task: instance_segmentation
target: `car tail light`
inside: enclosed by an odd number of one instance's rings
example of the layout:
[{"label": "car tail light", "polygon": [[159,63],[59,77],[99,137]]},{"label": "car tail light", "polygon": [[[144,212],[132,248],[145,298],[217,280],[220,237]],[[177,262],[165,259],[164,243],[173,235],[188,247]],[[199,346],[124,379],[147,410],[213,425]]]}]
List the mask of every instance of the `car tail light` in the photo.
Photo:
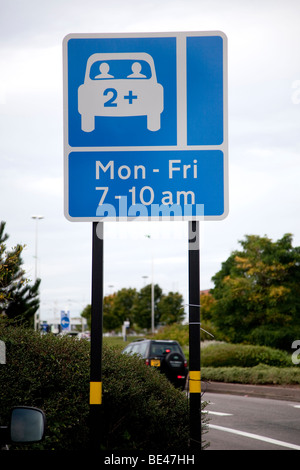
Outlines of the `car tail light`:
[{"label": "car tail light", "polygon": [[146,365],[150,365],[150,360],[149,359],[145,359],[145,363]]},{"label": "car tail light", "polygon": [[177,379],[184,379],[185,377],[186,376],[178,375],[177,374]]},{"label": "car tail light", "polygon": [[188,363],[187,365],[187,360],[184,360],[184,367],[187,367]]}]

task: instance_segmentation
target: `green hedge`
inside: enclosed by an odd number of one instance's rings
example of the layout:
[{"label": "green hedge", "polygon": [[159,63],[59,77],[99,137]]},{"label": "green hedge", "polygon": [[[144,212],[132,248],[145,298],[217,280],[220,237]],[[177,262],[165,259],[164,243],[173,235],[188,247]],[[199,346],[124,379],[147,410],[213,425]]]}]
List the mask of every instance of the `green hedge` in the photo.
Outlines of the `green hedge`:
[{"label": "green hedge", "polygon": [[[1,425],[5,425],[10,407],[18,405],[36,406],[43,409],[47,417],[47,432],[44,442],[22,448],[49,450],[86,450],[89,442],[89,357],[90,344],[84,340],[79,340],[69,337],[56,337],[50,334],[42,336],[29,330],[5,326],[0,321],[0,339],[6,343],[6,365],[0,364],[0,409]],[[120,354],[117,350],[103,345],[102,363],[103,369],[103,397],[101,425],[103,438],[100,449],[105,450],[124,450],[133,449],[160,452],[186,452],[188,448],[189,423],[188,404],[186,396],[171,385],[163,375],[147,366],[138,358]]]},{"label": "green hedge", "polygon": [[260,345],[265,345],[269,346],[273,348],[277,348],[281,350],[290,351],[292,343],[295,339],[300,337],[300,327],[295,325],[291,326],[283,326],[280,328],[273,328],[269,325],[263,325],[256,328],[250,332],[247,338],[250,343]]},{"label": "green hedge", "polygon": [[209,345],[201,350],[201,366],[206,367],[253,367],[259,364],[263,364],[280,367],[286,367],[293,366],[290,355],[286,352],[268,347],[264,346],[241,345],[222,343],[215,343],[210,345]]},{"label": "green hedge", "polygon": [[87,417],[88,412],[89,374],[89,344],[83,341],[77,341],[70,337],[56,337],[52,335],[41,336],[33,331],[16,327],[6,327],[0,324],[0,339],[6,343],[6,365],[0,365],[1,388],[0,393],[0,415],[2,421],[6,417],[9,409],[16,405],[35,406],[41,408],[45,411],[47,418],[47,435],[45,441],[41,444],[35,444],[27,448],[33,449],[58,450],[72,450],[76,447],[80,449],[86,446],[88,435]]},{"label": "green hedge", "polygon": [[[263,365],[261,364],[254,367],[217,367],[219,368],[211,367],[204,367],[201,372],[203,381],[213,381],[229,383],[234,383],[258,385],[300,385],[300,370],[296,367],[278,367]],[[205,385],[203,385],[203,389],[205,390]]]}]

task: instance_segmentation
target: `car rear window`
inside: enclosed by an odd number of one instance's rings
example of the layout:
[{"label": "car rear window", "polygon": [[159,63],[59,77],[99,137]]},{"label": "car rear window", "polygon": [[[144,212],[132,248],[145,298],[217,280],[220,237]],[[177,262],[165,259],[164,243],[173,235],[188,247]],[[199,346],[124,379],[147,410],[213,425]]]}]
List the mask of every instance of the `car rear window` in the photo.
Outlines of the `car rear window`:
[{"label": "car rear window", "polygon": [[132,355],[135,354],[137,354],[141,356],[141,357],[145,357],[146,353],[147,346],[147,342],[143,342],[139,343],[134,343],[125,348],[124,352],[125,352]]},{"label": "car rear window", "polygon": [[[152,75],[151,68],[148,62],[144,60],[126,60],[103,60],[95,61],[92,65],[90,71],[90,77],[92,80],[111,79],[150,79]],[[106,74],[102,73],[100,69],[103,63]]]},{"label": "car rear window", "polygon": [[182,353],[181,352],[179,345],[175,343],[152,343],[150,349],[150,356],[162,356],[172,352]]}]

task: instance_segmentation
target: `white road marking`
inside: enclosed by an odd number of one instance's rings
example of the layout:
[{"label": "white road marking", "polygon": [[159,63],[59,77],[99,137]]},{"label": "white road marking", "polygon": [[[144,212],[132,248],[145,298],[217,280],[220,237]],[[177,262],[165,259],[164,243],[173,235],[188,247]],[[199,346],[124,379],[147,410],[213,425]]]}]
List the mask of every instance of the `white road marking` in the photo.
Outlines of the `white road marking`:
[{"label": "white road marking", "polygon": [[296,450],[300,450],[300,446],[282,441],[277,440],[275,439],[269,438],[255,434],[237,430],[216,425],[208,424],[208,427],[214,429],[239,435],[242,436],[266,442],[276,445]]},{"label": "white road marking", "polygon": [[220,412],[212,411],[208,411],[208,415],[209,414],[220,416],[233,416],[232,414],[228,413]]}]

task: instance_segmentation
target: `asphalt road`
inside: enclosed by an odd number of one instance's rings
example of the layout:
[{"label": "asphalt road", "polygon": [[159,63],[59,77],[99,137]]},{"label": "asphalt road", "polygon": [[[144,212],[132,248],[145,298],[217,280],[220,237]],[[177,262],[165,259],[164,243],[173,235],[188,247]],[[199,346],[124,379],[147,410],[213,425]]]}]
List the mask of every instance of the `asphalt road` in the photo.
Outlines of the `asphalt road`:
[{"label": "asphalt road", "polygon": [[240,396],[227,394],[211,393],[204,393],[203,401],[204,400],[210,403],[206,408],[209,418],[209,432],[202,437],[211,444],[206,450],[300,450],[300,402],[269,399],[250,396]]}]

